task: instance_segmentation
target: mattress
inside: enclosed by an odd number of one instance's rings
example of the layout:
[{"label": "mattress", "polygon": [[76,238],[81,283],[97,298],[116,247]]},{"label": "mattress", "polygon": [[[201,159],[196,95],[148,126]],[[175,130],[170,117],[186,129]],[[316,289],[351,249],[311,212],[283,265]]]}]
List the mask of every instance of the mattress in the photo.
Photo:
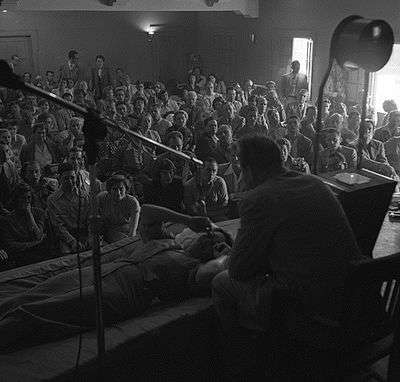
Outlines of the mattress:
[{"label": "mattress", "polygon": [[[211,348],[214,341],[216,320],[210,297],[189,299],[178,304],[156,306],[142,315],[106,328],[105,336],[106,342],[106,352],[105,367],[101,374],[112,380],[120,380],[136,378],[155,380],[162,376],[170,378],[178,371],[181,377],[186,371],[188,378],[197,377],[192,373],[201,373],[209,378],[214,369],[209,366],[213,364]],[[0,380],[9,381],[70,380],[75,377],[79,380],[96,379],[96,335],[95,330],[82,334],[82,346],[79,367],[75,371],[75,362],[77,354],[79,336],[73,336],[69,338],[32,347],[6,354],[0,355]],[[76,254],[62,257],[0,273],[0,300],[31,288],[49,278],[67,270],[75,268],[77,263]],[[102,247],[101,262],[106,263],[128,255],[139,245],[139,238],[130,238]],[[217,223],[234,237],[239,225],[238,220]],[[88,266],[91,262],[91,251],[80,254],[81,266]],[[183,229],[174,225],[171,229],[176,233]]]}]

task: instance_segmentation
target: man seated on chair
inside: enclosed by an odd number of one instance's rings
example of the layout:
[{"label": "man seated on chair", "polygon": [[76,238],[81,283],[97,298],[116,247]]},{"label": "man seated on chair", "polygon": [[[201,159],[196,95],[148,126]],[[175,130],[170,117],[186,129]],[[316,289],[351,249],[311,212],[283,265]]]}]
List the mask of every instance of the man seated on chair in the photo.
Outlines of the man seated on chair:
[{"label": "man seated on chair", "polygon": [[[184,250],[164,228],[164,222],[171,222],[185,225],[195,232],[203,232],[214,228],[208,218],[183,215],[162,207],[150,205],[142,205],[139,232],[142,240],[133,252],[102,266],[103,314],[105,325],[111,325],[139,315],[159,301],[164,302],[177,302],[194,295],[208,294],[211,281],[216,274],[225,269],[228,258],[225,254],[227,245],[232,244],[229,235],[216,229],[196,239]],[[80,297],[80,273],[78,269],[68,270],[55,276],[48,275],[29,290],[0,302],[0,334],[2,339],[0,348],[6,349],[13,345],[25,345],[31,341],[54,341],[56,337],[75,334],[95,327],[94,303],[95,293],[93,278],[93,269],[91,265],[81,269],[82,295]]]},{"label": "man seated on chair", "polygon": [[318,165],[318,172],[325,172],[348,169],[349,170],[355,170],[357,165],[357,154],[355,149],[341,145],[341,136],[339,131],[333,128],[327,128],[329,129],[322,130],[324,143],[324,149],[320,152]]},{"label": "man seated on chair", "polygon": [[269,327],[271,295],[275,288],[283,288],[291,292],[302,303],[305,310],[309,312],[316,312],[328,317],[336,317],[341,308],[342,289],[350,262],[361,255],[353,233],[343,209],[329,188],[318,178],[284,169],[281,152],[276,144],[265,136],[244,137],[240,142],[239,154],[243,178],[249,191],[245,192],[239,208],[240,227],[233,246],[228,270],[221,273],[213,281],[213,291],[214,303],[224,329],[229,331],[245,327],[249,329],[265,330]]},{"label": "man seated on chair", "polygon": [[59,166],[60,184],[60,189],[48,197],[48,211],[51,223],[54,228],[55,234],[59,242],[60,251],[65,254],[90,249],[88,226],[89,210],[89,196],[87,192],[77,184],[77,174],[72,164],[68,163],[63,163]]},{"label": "man seated on chair", "polygon": [[[364,128],[360,130],[360,136],[362,148],[362,154],[361,167],[388,177],[396,179],[397,177],[396,173],[394,169],[389,163],[386,156],[384,143],[373,138],[375,130],[375,126],[372,120],[367,119],[364,123]],[[358,139],[355,143],[355,147],[356,147],[358,151]]]}]

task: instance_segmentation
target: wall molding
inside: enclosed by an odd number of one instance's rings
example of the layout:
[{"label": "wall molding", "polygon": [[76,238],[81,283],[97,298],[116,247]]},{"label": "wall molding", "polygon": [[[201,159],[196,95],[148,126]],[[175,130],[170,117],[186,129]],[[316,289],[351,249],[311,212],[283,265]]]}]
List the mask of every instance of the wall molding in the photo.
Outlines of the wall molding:
[{"label": "wall molding", "polygon": [[208,12],[231,11],[246,17],[255,18],[259,17],[259,0],[220,0],[211,7],[207,5],[206,0],[117,0],[111,5],[107,5],[107,1],[103,0],[7,0],[3,0],[3,4],[0,8],[16,11],[111,11],[158,12],[162,11],[175,12],[185,11],[198,12]]}]

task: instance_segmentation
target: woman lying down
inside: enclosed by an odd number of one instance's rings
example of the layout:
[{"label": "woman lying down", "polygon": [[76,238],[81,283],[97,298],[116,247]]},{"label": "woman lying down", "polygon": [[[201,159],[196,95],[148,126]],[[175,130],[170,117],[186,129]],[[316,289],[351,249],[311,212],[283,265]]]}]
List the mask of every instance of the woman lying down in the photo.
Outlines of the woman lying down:
[{"label": "woman lying down", "polygon": [[[232,241],[229,235],[213,226],[208,218],[183,215],[164,208],[151,205],[143,205],[138,229],[143,240],[130,256],[102,265],[103,311],[105,324],[110,325],[139,315],[157,302],[179,301],[193,295],[203,294],[208,291],[213,277],[218,273],[227,268],[228,252]],[[75,334],[82,330],[91,330],[95,325],[95,295],[93,281],[93,271],[91,266],[82,269],[82,299],[80,294],[78,269],[68,271],[48,279],[29,290],[0,302],[0,349],[9,351],[13,348],[44,341],[53,341],[62,337]],[[186,224],[194,232],[209,232],[199,236],[186,251],[164,229],[163,221]]]}]

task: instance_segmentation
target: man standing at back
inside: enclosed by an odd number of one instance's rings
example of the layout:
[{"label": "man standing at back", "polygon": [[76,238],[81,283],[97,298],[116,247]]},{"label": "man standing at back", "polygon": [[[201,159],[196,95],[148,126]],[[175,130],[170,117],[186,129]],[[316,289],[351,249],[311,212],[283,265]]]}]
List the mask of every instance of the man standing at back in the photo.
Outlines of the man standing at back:
[{"label": "man standing at back", "polygon": [[60,67],[59,72],[59,76],[58,81],[59,85],[63,79],[72,79],[74,83],[74,86],[82,77],[82,75],[81,70],[78,64],[79,59],[78,54],[78,52],[74,50],[70,50],[68,54],[68,61]]},{"label": "man standing at back", "polygon": [[285,105],[292,102],[295,102],[299,90],[302,89],[308,90],[308,83],[307,76],[299,72],[300,70],[300,62],[296,60],[291,63],[291,72],[282,76],[280,82],[280,92],[281,100]]},{"label": "man standing at back", "polygon": [[244,195],[240,205],[239,214],[241,219],[240,226],[232,251],[229,270],[219,274],[213,281],[213,299],[224,329],[228,331],[242,327],[250,329],[268,329],[270,314],[271,291],[278,286],[293,292],[308,312],[313,312],[335,319],[341,308],[342,289],[350,261],[360,256],[359,248],[343,209],[329,188],[321,181],[314,176],[304,175],[283,168],[279,149],[274,142],[264,136],[249,136],[242,139],[239,144],[239,155],[243,178],[248,190]]}]

